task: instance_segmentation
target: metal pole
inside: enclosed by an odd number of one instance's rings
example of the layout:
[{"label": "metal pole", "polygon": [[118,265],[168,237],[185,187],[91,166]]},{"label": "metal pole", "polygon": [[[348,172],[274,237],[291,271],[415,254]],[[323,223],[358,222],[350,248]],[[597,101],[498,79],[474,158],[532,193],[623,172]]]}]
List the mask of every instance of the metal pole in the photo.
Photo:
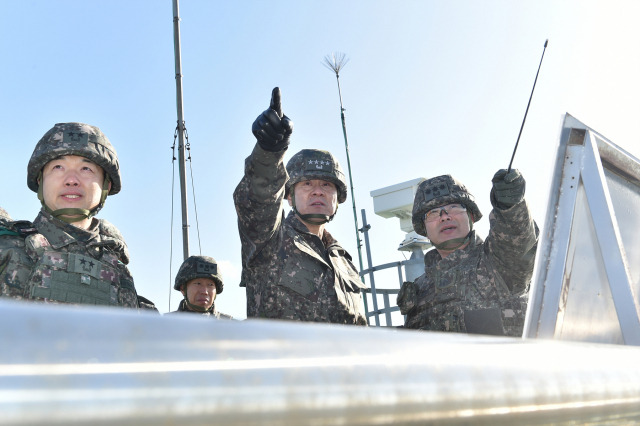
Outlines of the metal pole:
[{"label": "metal pole", "polygon": [[363,271],[363,265],[361,249],[362,243],[359,234],[359,229],[353,183],[350,163],[350,159],[346,126],[345,117],[341,93],[341,89],[339,79],[339,70],[345,65],[348,60],[344,54],[333,55],[325,57],[324,65],[335,73],[338,87],[339,95],[341,118],[347,160],[347,164],[352,202],[354,221],[360,270]]},{"label": "metal pole", "polygon": [[369,276],[370,286],[372,298],[375,322],[375,326],[380,326],[379,320],[379,316],[377,300],[377,295],[375,285],[374,273],[373,268],[370,249],[368,234],[370,227],[367,223],[365,209],[362,209],[361,212],[363,220],[363,230],[365,242],[365,246],[367,257]]},{"label": "metal pole", "polygon": [[186,171],[185,168],[185,145],[184,141],[185,125],[183,113],[182,81],[180,40],[179,11],[178,0],[173,0],[174,49],[176,88],[177,120],[177,127],[179,143],[178,152],[179,150],[179,159],[180,195],[182,211],[183,259],[189,258],[188,208],[187,201]]},{"label": "metal pole", "polygon": [[354,187],[352,179],[352,175],[351,171],[349,150],[344,111],[341,94],[341,90],[339,80],[339,76],[336,72],[336,77],[338,86],[340,103],[341,115],[341,119],[345,143],[345,147],[346,153],[350,187],[351,192],[354,220],[355,230],[357,241],[357,246],[360,269],[362,270],[363,267],[361,249],[361,242],[359,234],[359,228],[357,216],[356,211],[356,204],[354,192]]}]

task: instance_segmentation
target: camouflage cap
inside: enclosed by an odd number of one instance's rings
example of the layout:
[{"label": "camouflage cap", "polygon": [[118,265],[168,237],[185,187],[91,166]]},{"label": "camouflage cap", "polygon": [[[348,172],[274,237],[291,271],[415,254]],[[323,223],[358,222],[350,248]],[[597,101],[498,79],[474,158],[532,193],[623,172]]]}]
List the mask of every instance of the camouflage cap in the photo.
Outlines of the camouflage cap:
[{"label": "camouflage cap", "polygon": [[214,258],[206,256],[189,256],[182,264],[175,278],[174,289],[180,291],[183,285],[196,278],[211,278],[216,284],[216,293],[219,294],[223,292],[223,284],[222,277],[218,270],[218,265]]},{"label": "camouflage cap", "polygon": [[418,188],[414,200],[412,216],[412,221],[415,232],[426,237],[427,235],[426,229],[424,223],[424,216],[428,211],[438,207],[454,203],[460,203],[466,206],[467,210],[472,214],[474,223],[478,221],[482,218],[482,214],[479,209],[472,194],[470,194],[465,186],[450,175],[443,175],[423,181]]},{"label": "camouflage cap", "polygon": [[110,142],[98,127],[82,123],[58,123],[44,135],[36,145],[28,165],[27,185],[32,191],[37,192],[39,186],[37,180],[42,168],[50,161],[64,155],[76,155],[84,157],[99,165],[110,179],[112,185],[108,195],[117,194],[121,188],[121,179],[116,151]]},{"label": "camouflage cap", "polygon": [[285,198],[289,195],[291,188],[298,182],[314,179],[319,179],[334,183],[338,190],[338,203],[342,203],[346,200],[347,194],[347,187],[344,174],[338,162],[330,152],[321,150],[311,149],[303,149],[294,155],[288,162],[286,167],[289,177],[285,185]]}]

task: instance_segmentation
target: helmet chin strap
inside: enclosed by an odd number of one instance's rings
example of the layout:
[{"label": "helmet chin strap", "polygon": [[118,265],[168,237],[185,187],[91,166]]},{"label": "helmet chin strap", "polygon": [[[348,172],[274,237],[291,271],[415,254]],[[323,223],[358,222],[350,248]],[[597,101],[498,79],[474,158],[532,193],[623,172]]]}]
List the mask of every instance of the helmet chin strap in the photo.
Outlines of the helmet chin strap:
[{"label": "helmet chin strap", "polygon": [[91,210],[76,208],[66,208],[53,210],[46,205],[43,194],[42,173],[41,171],[38,177],[39,186],[37,194],[43,208],[49,213],[56,218],[67,223],[75,223],[95,216],[101,209],[104,205],[108,195],[110,179],[106,173],[103,181],[101,193],[101,198],[99,204]]},{"label": "helmet chin strap", "polygon": [[338,209],[338,205],[336,205],[336,208],[333,214],[330,216],[322,214],[301,214],[297,209],[295,201],[295,196],[293,190],[291,192],[292,209],[297,216],[302,220],[313,225],[321,225],[330,222],[334,217]]},{"label": "helmet chin strap", "polygon": [[473,231],[473,222],[471,213],[467,211],[469,222],[469,226],[470,230],[468,234],[464,237],[451,239],[443,242],[439,244],[434,244],[434,247],[438,250],[450,251],[454,251],[463,246],[469,242]]}]

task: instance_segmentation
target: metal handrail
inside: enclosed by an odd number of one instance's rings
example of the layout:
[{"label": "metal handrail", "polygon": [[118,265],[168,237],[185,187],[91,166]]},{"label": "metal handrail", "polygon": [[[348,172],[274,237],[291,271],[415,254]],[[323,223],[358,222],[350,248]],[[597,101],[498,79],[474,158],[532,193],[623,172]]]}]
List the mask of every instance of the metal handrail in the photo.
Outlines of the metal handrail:
[{"label": "metal handrail", "polygon": [[143,424],[236,425],[379,424],[474,424],[631,423],[640,420],[640,347],[526,340],[512,338],[267,320],[219,321],[197,315],[167,316],[110,308],[66,307],[0,300],[0,340],[4,346],[0,354],[0,421],[3,425],[98,424],[138,425]]}]

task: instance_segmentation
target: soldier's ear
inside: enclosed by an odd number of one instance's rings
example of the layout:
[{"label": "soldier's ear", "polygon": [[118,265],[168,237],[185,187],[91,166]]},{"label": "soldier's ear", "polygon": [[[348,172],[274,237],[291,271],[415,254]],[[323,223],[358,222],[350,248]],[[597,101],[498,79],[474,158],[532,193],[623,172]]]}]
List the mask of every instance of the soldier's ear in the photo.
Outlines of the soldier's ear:
[{"label": "soldier's ear", "polygon": [[292,207],[293,204],[292,203],[291,195],[290,193],[287,197],[287,201],[288,201],[290,207]]}]

